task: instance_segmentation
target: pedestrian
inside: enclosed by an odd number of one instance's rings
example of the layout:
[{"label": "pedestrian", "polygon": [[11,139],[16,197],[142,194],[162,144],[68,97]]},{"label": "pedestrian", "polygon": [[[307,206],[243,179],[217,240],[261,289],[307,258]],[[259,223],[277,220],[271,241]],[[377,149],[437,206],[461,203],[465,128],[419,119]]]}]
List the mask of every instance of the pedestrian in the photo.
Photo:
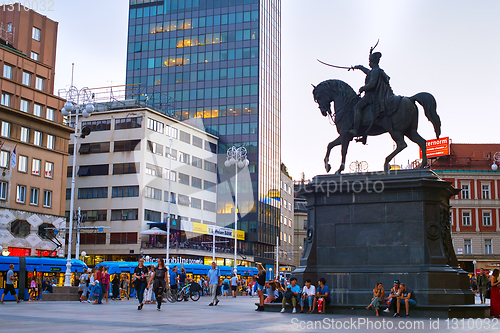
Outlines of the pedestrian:
[{"label": "pedestrian", "polygon": [[106,267],[104,267],[103,277],[102,281],[103,289],[103,297],[105,298],[106,302],[109,302],[108,298],[109,294],[110,284],[110,275],[108,272],[108,268]]},{"label": "pedestrian", "polygon": [[102,300],[104,295],[105,290],[104,287],[104,279],[105,277],[104,266],[101,265],[96,273],[95,279],[96,283],[97,290],[98,294],[97,304],[102,304]]},{"label": "pedestrian", "polygon": [[236,294],[238,285],[238,278],[236,273],[234,273],[232,278],[231,279],[232,298],[236,298]]},{"label": "pedestrian", "polygon": [[173,266],[172,271],[169,275],[170,279],[170,283],[169,286],[172,293],[174,296],[177,292],[178,288],[178,280],[179,280],[177,272],[178,267],[177,266]]},{"label": "pedestrian", "polygon": [[14,288],[14,281],[18,281],[18,278],[14,276],[14,264],[10,264],[9,266],[9,270],[7,272],[5,284],[5,288],[3,292],[2,296],[0,300],[0,304],[4,304],[3,301],[4,297],[8,292],[15,297],[15,298],[18,304],[20,301],[17,296],[16,292]]},{"label": "pedestrian", "polygon": [[[129,278],[128,273],[124,273],[122,279],[120,283],[120,297],[122,301],[124,301],[126,297],[128,301],[129,297]],[[121,296],[124,295],[123,297]]]},{"label": "pedestrian", "polygon": [[398,295],[397,312],[392,316],[395,317],[400,317],[400,312],[401,304],[405,305],[406,312],[405,317],[409,318],[409,308],[417,305],[415,294],[412,289],[406,287],[405,283],[400,283],[400,285],[401,291],[399,297]]},{"label": "pedestrian", "polygon": [[164,261],[161,257],[158,262],[158,267],[154,270],[150,280],[149,279],[148,287],[152,284],[157,304],[157,310],[160,311],[161,309],[163,294],[166,288],[168,280],[166,275],[167,270],[164,263]]},{"label": "pedestrian", "polygon": [[87,271],[84,271],[80,278],[79,288],[82,290],[82,294],[80,300],[82,302],[86,302],[87,292],[88,287],[87,284],[88,275]]},{"label": "pedestrian", "polygon": [[259,272],[257,276],[256,285],[256,290],[259,297],[259,305],[255,311],[264,311],[264,296],[263,291],[266,280],[266,272],[262,265],[259,263],[255,266],[258,268]]},{"label": "pedestrian", "polygon": [[147,283],[146,279],[148,274],[148,270],[144,265],[144,259],[142,258],[140,259],[139,260],[138,265],[134,270],[134,274],[135,280],[134,285],[139,303],[138,308],[138,310],[142,310],[144,304],[143,302],[144,292],[146,288],[147,284]]},{"label": "pedestrian", "polygon": [[[144,294],[144,302],[145,304],[149,304],[152,303],[153,287],[152,283],[150,286],[148,283],[148,286],[145,291]],[[148,267],[148,273],[147,280],[149,281],[151,278],[153,274],[153,266],[151,265],[149,266]]]},{"label": "pedestrian", "polygon": [[96,277],[97,271],[95,268],[92,268],[90,275],[90,295],[88,300],[89,304],[92,299],[94,302],[94,304],[97,304],[98,300],[99,292],[97,288],[100,288],[98,281],[96,281]]},{"label": "pedestrian", "polygon": [[[188,278],[186,274],[186,271],[184,267],[181,268],[181,273],[180,273],[178,278],[179,282],[180,288],[183,288],[186,284],[187,286]],[[188,301],[188,297],[187,294],[184,298],[184,301]]]},{"label": "pedestrian", "polygon": [[225,297],[226,298],[227,298],[229,291],[230,286],[230,282],[229,279],[225,278],[223,281],[222,286],[223,292],[222,292]]},{"label": "pedestrian", "polygon": [[488,281],[488,276],[484,273],[484,269],[482,267],[480,270],[480,274],[476,277],[476,281],[480,297],[481,304],[485,304],[485,298],[486,288]]},{"label": "pedestrian", "polygon": [[120,283],[119,274],[114,274],[114,276],[111,282],[112,288],[112,300],[116,300],[119,299],[119,287]]},{"label": "pedestrian", "polygon": [[216,267],[216,263],[212,261],[212,269],[209,270],[207,274],[207,278],[211,295],[212,295],[212,302],[208,305],[211,306],[217,306],[219,302],[218,298],[217,297],[217,287],[219,286],[220,280],[220,272],[218,267]]},{"label": "pedestrian", "polygon": [[37,290],[37,284],[35,276],[33,276],[30,284],[29,297],[29,301],[35,300],[36,298]]},{"label": "pedestrian", "polygon": [[494,317],[495,318],[500,318],[500,282],[499,277],[500,273],[499,269],[494,269],[492,274],[489,278],[489,280],[491,284],[490,301],[490,316]]}]

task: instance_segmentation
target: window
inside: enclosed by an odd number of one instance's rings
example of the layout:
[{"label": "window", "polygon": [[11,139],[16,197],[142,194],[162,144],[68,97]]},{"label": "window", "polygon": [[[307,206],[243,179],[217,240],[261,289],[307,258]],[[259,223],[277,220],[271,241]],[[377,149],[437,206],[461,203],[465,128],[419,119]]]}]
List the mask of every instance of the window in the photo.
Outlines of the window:
[{"label": "window", "polygon": [[471,239],[464,239],[464,254],[472,254],[472,243]]},{"label": "window", "polygon": [[26,186],[22,185],[17,185],[17,191],[16,198],[16,202],[21,203],[25,203],[26,190]]},{"label": "window", "polygon": [[[171,194],[170,197],[171,201],[169,201],[173,204],[176,204],[176,194],[172,192],[169,194]],[[165,201],[166,203],[168,199],[168,191],[165,191],[164,195]]]},{"label": "window", "polygon": [[148,198],[161,201],[162,191],[163,190],[147,186],[145,188],[145,197]]},{"label": "window", "polygon": [[187,185],[189,185],[189,175],[184,174],[179,172],[179,183]]},{"label": "window", "polygon": [[111,213],[111,221],[122,220],[137,220],[138,218],[138,209],[126,209],[122,210],[112,210]]},{"label": "window", "polygon": [[191,179],[191,186],[197,188],[201,189],[202,187],[202,179],[192,176]]},{"label": "window", "polygon": [[177,139],[178,137],[178,130],[176,128],[170,127],[169,128],[169,133],[166,133],[167,135],[173,137],[171,138]]},{"label": "window", "polygon": [[204,169],[207,171],[215,173],[217,172],[217,166],[216,164],[205,160],[204,163]]},{"label": "window", "polygon": [[491,212],[483,212],[482,214],[483,226],[490,226],[492,225],[491,218]]},{"label": "window", "polygon": [[19,155],[18,171],[21,172],[27,172],[28,168],[28,158],[27,156]]},{"label": "window", "polygon": [[291,237],[291,235],[288,235],[288,241],[291,245],[292,242]]},{"label": "window", "polygon": [[36,79],[35,86],[36,89],[41,90],[43,91],[44,87],[44,78],[38,77],[37,75]]},{"label": "window", "polygon": [[18,220],[18,219],[11,223],[11,233],[17,238],[23,238],[29,235],[31,231],[31,227],[30,223],[25,220]]},{"label": "window", "polygon": [[89,143],[81,144],[79,151],[80,154],[87,154],[104,153],[108,153],[110,150],[110,142],[103,142],[99,143]]},{"label": "window", "polygon": [[292,209],[292,205],[290,201],[288,204],[288,210],[291,211]]},{"label": "window", "polygon": [[35,116],[42,117],[42,105],[38,104],[35,103],[34,106],[34,113],[33,113]]},{"label": "window", "polygon": [[203,169],[203,160],[200,158],[193,156],[192,159],[192,166],[194,166],[201,169],[202,167]]},{"label": "window", "polygon": [[203,148],[203,140],[200,138],[193,135],[193,140],[192,144],[197,147],[199,148]]},{"label": "window", "polygon": [[32,39],[37,40],[35,41],[40,41],[41,34],[41,30],[39,28],[33,27],[32,34]]},{"label": "window", "polygon": [[35,52],[31,51],[31,59],[32,59],[36,61],[40,60],[39,59],[39,54]]},{"label": "window", "polygon": [[[172,154],[171,159],[175,161],[177,160],[177,150],[173,149],[172,150]],[[170,158],[169,150],[171,149],[167,148],[166,151],[165,157]]]},{"label": "window", "polygon": [[32,161],[32,174],[35,175],[40,176],[41,172],[41,161],[42,160],[33,158]]},{"label": "window", "polygon": [[3,77],[8,79],[12,79],[13,67],[9,65],[5,64],[4,63],[3,73]]},{"label": "window", "polygon": [[205,150],[209,151],[215,154],[217,153],[217,145],[214,143],[207,141],[205,141]]},{"label": "window", "polygon": [[191,135],[181,130],[180,132],[179,130],[179,140],[186,143],[190,144],[191,142]]},{"label": "window", "polygon": [[20,141],[28,143],[29,141],[29,129],[25,127],[21,127],[21,130]]},{"label": "window", "polygon": [[493,254],[492,247],[492,240],[490,239],[485,239],[485,252],[483,253],[488,254]]},{"label": "window", "polygon": [[83,210],[82,213],[84,220],[87,221],[93,222],[98,221],[106,221],[107,219],[107,210]]},{"label": "window", "polygon": [[37,188],[31,188],[30,204],[33,205],[38,205],[39,203],[39,189]]},{"label": "window", "polygon": [[146,174],[160,178],[162,178],[162,167],[157,166],[147,163],[146,166]]},{"label": "window", "polygon": [[7,93],[2,93],[1,101],[1,105],[5,106],[10,107],[11,99],[11,95]]},{"label": "window", "polygon": [[52,191],[48,190],[44,190],[44,201],[43,206],[49,208],[51,207],[52,203]]},{"label": "window", "polygon": [[157,143],[156,143],[149,140],[147,142],[147,151],[158,155],[163,156],[163,146]]},{"label": "window", "polygon": [[7,122],[3,121],[2,122],[1,135],[5,137],[10,137],[10,128],[11,124]]},{"label": "window", "polygon": [[216,203],[204,200],[203,203],[203,210],[211,212],[216,212]]},{"label": "window", "polygon": [[91,199],[104,198],[108,198],[108,187],[90,187],[88,188],[78,188],[78,199]]},{"label": "window", "polygon": [[10,153],[7,151],[2,151],[4,150],[0,151],[0,167],[7,168],[9,168],[9,159]]},{"label": "window", "polygon": [[114,141],[114,152],[120,152],[131,151],[140,150],[140,144],[141,140],[137,140]]},{"label": "window", "polygon": [[490,199],[490,185],[482,185],[482,199]]},{"label": "window", "polygon": [[7,200],[7,196],[8,184],[7,182],[0,181],[0,200]]},{"label": "window", "polygon": [[144,220],[154,222],[161,222],[161,212],[144,209]]},{"label": "window", "polygon": [[42,144],[42,132],[36,131],[34,131],[34,142],[33,140],[34,145],[39,146],[43,145]]},{"label": "window", "polygon": [[164,125],[162,122],[149,118],[148,117],[147,124],[147,128],[149,129],[163,134],[164,132]]},{"label": "window", "polygon": [[52,135],[48,134],[47,137],[47,147],[48,149],[52,149],[53,151],[55,144],[55,137]]},{"label": "window", "polygon": [[53,121],[55,120],[55,116],[54,109],[48,108],[46,110],[46,119]]},{"label": "window", "polygon": [[183,163],[190,164],[190,155],[182,152],[179,152],[179,161]]},{"label": "window", "polygon": [[195,198],[191,198],[191,207],[197,209],[202,209],[202,201],[199,199]]},{"label": "window", "polygon": [[208,181],[204,180],[204,190],[210,191],[215,193],[216,191],[216,183],[215,183]]},{"label": "window", "polygon": [[115,129],[118,130],[124,129],[141,128],[142,126],[142,117],[133,117],[129,118],[125,118],[117,119],[115,121]]},{"label": "window", "polygon": [[168,169],[165,169],[165,179],[170,179],[171,181],[176,182],[177,180],[177,175],[175,171],[170,171],[170,173]]},{"label": "window", "polygon": [[462,225],[465,226],[471,226],[471,212],[469,211],[465,211],[463,212],[462,213]]},{"label": "window", "polygon": [[179,205],[186,206],[190,206],[190,201],[188,196],[180,194],[178,194],[178,201]]},{"label": "window", "polygon": [[112,233],[114,232],[110,233],[110,244],[137,244],[138,237],[138,233],[134,232]]},{"label": "window", "polygon": [[112,187],[112,198],[127,197],[138,197],[139,195],[139,186],[119,186],[117,187]]},{"label": "window", "polygon": [[31,102],[27,101],[29,100],[21,99],[20,110],[24,112],[29,113],[29,103]]},{"label": "window", "polygon": [[31,82],[31,76],[32,74],[28,72],[23,71],[22,82],[22,84],[29,86],[30,86]]},{"label": "window", "polygon": [[139,163],[122,163],[118,164],[113,164],[113,175],[126,174],[134,174],[139,173],[140,165]]},{"label": "window", "polygon": [[470,199],[469,186],[470,185],[463,185],[460,187],[462,187],[461,189],[462,199]]},{"label": "window", "polygon": [[79,176],[91,176],[108,175],[109,173],[109,166],[108,164],[105,164],[101,165],[81,165],[77,174]]},{"label": "window", "polygon": [[88,127],[90,128],[92,132],[105,131],[107,131],[111,129],[111,121],[112,120],[108,119],[107,120],[103,120],[91,121],[82,122],[82,128],[84,127]]}]

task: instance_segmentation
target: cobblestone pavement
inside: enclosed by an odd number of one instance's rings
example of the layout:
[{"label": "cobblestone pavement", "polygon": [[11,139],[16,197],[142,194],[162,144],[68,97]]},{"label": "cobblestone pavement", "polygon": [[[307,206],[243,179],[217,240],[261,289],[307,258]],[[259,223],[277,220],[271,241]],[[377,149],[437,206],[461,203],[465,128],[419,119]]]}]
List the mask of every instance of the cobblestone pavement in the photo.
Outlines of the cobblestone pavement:
[{"label": "cobblestone pavement", "polygon": [[102,305],[73,302],[23,302],[19,304],[8,302],[0,306],[0,331],[5,332],[143,332],[151,331],[188,332],[242,332],[257,330],[264,332],[305,331],[343,331],[372,332],[404,330],[426,332],[468,332],[472,331],[489,332],[499,332],[500,323],[489,320],[458,320],[452,321],[417,318],[393,318],[389,316],[374,317],[372,311],[367,311],[367,317],[328,314],[324,315],[317,315],[265,312],[254,312],[254,304],[258,298],[247,297],[221,298],[219,305],[215,307],[208,307],[210,299],[204,296],[197,302],[190,301],[164,304],[161,312],[157,311],[155,305],[144,305],[143,311],[137,311],[137,300],[119,301],[111,301]]}]

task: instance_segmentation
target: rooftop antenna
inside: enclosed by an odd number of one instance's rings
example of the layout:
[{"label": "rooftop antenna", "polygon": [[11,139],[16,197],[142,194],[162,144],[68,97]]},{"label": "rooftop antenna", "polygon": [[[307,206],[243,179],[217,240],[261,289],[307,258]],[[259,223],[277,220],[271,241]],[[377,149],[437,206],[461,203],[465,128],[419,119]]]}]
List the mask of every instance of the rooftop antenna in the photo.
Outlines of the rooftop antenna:
[{"label": "rooftop antenna", "polygon": [[73,86],[74,71],[74,63],[72,63],[72,71],[71,82],[71,86]]}]

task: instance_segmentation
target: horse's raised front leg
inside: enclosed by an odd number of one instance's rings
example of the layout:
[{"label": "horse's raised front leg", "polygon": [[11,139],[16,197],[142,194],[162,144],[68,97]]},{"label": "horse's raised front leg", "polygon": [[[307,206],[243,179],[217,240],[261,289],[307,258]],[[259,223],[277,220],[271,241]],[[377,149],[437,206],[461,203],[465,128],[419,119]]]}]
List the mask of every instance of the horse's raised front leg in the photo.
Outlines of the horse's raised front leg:
[{"label": "horse's raised front leg", "polygon": [[336,173],[336,174],[340,174],[345,168],[346,157],[348,148],[350,141],[350,140],[347,136],[341,137],[343,136],[338,137],[341,138],[342,149],[341,153],[342,155],[342,159],[341,164],[339,168]]},{"label": "horse's raised front leg", "polygon": [[331,167],[329,163],[329,158],[331,150],[336,146],[341,144],[341,136],[338,137],[338,138],[328,144],[327,149],[327,151],[324,160],[325,168],[327,172],[328,173],[331,169]]},{"label": "horse's raised front leg", "polygon": [[400,152],[408,146],[404,140],[404,135],[400,132],[394,132],[389,134],[391,135],[391,136],[397,145],[395,150],[388,156],[386,158],[384,166],[384,171],[387,172],[390,170],[390,161]]}]

